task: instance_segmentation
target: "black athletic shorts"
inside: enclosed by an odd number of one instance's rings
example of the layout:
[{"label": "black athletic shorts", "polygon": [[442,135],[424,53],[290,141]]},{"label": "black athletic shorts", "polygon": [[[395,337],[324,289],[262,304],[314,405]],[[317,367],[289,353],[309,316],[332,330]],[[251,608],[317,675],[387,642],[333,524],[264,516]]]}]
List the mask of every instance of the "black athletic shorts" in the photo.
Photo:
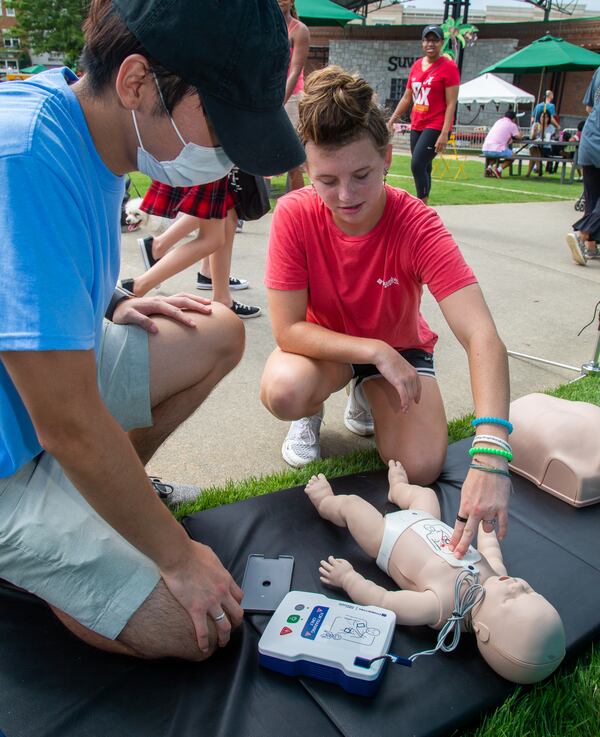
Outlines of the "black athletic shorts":
[{"label": "black athletic shorts", "polygon": [[[398,353],[414,367],[420,375],[425,376],[435,377],[434,363],[433,354],[420,349],[410,349],[406,350],[398,350]],[[352,364],[353,377],[358,379],[357,384],[367,379],[376,378],[382,376],[375,365],[371,364]]]}]

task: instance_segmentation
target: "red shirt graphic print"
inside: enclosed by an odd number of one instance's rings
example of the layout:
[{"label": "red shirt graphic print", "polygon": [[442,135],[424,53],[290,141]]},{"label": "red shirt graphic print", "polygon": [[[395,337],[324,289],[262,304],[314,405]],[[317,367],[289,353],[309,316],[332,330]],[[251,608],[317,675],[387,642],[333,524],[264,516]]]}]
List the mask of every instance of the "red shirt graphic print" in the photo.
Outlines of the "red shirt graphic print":
[{"label": "red shirt graphic print", "polygon": [[447,87],[457,86],[460,82],[459,70],[455,63],[443,55],[423,72],[422,59],[418,59],[411,68],[408,81],[413,97],[413,106],[411,114],[411,125],[414,130],[423,130],[427,128],[442,131],[446,109],[445,91]]}]

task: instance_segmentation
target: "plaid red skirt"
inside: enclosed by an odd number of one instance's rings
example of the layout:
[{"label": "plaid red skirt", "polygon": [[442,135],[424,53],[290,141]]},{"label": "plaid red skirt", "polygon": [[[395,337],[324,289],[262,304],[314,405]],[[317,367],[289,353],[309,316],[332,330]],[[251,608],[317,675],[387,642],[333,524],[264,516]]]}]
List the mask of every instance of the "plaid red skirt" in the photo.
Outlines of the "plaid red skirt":
[{"label": "plaid red skirt", "polygon": [[236,201],[229,183],[229,177],[228,176],[208,184],[189,187],[174,187],[154,180],[144,197],[140,207],[144,212],[171,219],[181,212],[203,219],[225,219],[229,210],[235,207]]}]

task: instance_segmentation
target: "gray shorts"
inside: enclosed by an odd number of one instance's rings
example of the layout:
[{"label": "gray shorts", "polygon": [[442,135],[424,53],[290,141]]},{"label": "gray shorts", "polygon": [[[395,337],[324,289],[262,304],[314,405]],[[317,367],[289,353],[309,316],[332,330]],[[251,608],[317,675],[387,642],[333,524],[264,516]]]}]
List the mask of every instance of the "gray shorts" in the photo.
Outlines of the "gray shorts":
[{"label": "gray shorts", "polygon": [[[130,544],[94,511],[65,475],[58,463],[50,454],[44,452],[9,477],[0,479],[0,577],[32,593],[65,612],[88,628],[108,638],[115,639],[133,614],[153,590],[161,577],[153,562]],[[148,334],[139,327],[116,325],[106,322],[98,362],[98,380],[101,394],[111,413],[125,430],[151,425]]]}]

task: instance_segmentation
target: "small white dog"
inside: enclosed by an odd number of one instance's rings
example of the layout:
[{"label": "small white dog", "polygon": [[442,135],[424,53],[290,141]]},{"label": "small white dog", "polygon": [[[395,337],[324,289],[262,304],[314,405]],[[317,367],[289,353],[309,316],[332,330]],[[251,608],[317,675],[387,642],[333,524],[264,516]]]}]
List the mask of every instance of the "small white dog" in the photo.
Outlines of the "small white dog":
[{"label": "small white dog", "polygon": [[174,221],[170,219],[147,213],[139,209],[143,199],[138,197],[129,200],[125,206],[127,228],[130,233],[141,228],[146,232],[152,235],[158,235],[164,232]]}]

